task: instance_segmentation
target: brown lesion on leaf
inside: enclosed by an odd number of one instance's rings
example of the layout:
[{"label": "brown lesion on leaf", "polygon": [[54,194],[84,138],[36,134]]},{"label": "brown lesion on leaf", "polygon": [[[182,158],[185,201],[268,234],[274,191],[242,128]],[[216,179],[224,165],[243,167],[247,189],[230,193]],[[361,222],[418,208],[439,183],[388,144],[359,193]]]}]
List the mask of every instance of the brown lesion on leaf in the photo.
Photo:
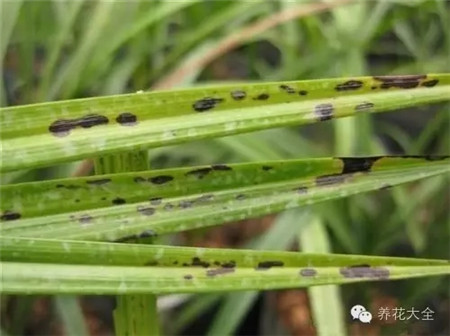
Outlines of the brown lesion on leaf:
[{"label": "brown lesion on leaf", "polygon": [[374,103],[368,102],[363,102],[361,103],[356,105],[355,107],[355,111],[358,112],[362,112],[367,111],[373,108],[374,107]]},{"label": "brown lesion on leaf", "polygon": [[181,200],[179,203],[179,207],[183,209],[189,208],[193,206],[194,205],[194,201],[192,200]]},{"label": "brown lesion on leaf", "polygon": [[338,91],[344,91],[355,90],[359,89],[363,86],[363,82],[358,80],[350,80],[343,83],[336,85],[335,90]]},{"label": "brown lesion on leaf", "polygon": [[303,277],[312,277],[316,275],[317,275],[317,271],[315,269],[311,268],[304,268],[300,270],[299,274]]},{"label": "brown lesion on leaf", "polygon": [[223,275],[235,272],[235,269],[233,268],[212,268],[214,269],[209,269],[206,271],[206,275],[209,277],[215,277],[213,276]]},{"label": "brown lesion on leaf", "polygon": [[316,179],[316,185],[319,186],[326,186],[344,183],[346,179],[347,176],[346,176],[342,174],[329,174],[331,175],[326,175],[318,176]]},{"label": "brown lesion on leaf", "polygon": [[357,265],[353,266],[345,267],[340,268],[340,273],[343,277],[348,278],[360,278],[381,279],[389,279],[390,273],[388,269],[383,267],[372,267],[368,265]]},{"label": "brown lesion on leaf", "polygon": [[239,194],[235,197],[236,199],[236,200],[240,201],[246,199],[246,196],[243,194]]},{"label": "brown lesion on leaf", "polygon": [[299,186],[301,187],[294,188],[294,191],[298,193],[299,194],[306,194],[308,192],[308,188],[305,186]]},{"label": "brown lesion on leaf", "polygon": [[211,201],[214,199],[214,195],[212,194],[205,194],[201,196],[196,199],[196,202],[201,203]]},{"label": "brown lesion on leaf", "polygon": [[396,76],[373,76],[374,79],[381,82],[380,88],[383,89],[395,88],[406,89],[416,88],[422,80],[426,79],[427,75],[400,75]]},{"label": "brown lesion on leaf", "polygon": [[137,211],[141,214],[146,216],[150,216],[154,214],[155,212],[155,208],[141,205],[137,206]]},{"label": "brown lesion on leaf", "polygon": [[315,106],[314,110],[314,114],[316,115],[319,121],[326,121],[332,119],[334,114],[334,108],[332,104],[330,103],[322,103],[324,104],[319,104]]},{"label": "brown lesion on leaf", "polygon": [[231,97],[235,100],[238,101],[242,100],[246,98],[246,92],[242,90],[235,90],[230,92]]},{"label": "brown lesion on leaf", "polygon": [[78,217],[78,219],[79,223],[84,225],[89,224],[93,221],[93,217],[91,215],[87,214],[83,214]]},{"label": "brown lesion on leaf", "polygon": [[169,211],[173,209],[174,207],[174,205],[170,203],[166,203],[164,206],[164,210]]},{"label": "brown lesion on leaf", "polygon": [[160,197],[153,197],[149,199],[149,200],[152,205],[157,205],[161,204],[162,200],[162,198]]}]

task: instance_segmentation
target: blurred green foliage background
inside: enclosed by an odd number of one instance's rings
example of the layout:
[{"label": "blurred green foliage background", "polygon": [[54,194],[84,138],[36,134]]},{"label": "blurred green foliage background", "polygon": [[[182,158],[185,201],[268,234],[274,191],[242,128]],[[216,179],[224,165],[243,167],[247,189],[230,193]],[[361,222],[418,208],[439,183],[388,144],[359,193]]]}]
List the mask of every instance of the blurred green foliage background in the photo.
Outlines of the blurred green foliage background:
[{"label": "blurred green foliage background", "polygon": [[[132,1],[44,1],[2,0],[0,52],[2,64],[1,106],[196,85],[212,85],[225,82],[293,80],[343,76],[448,72],[450,68],[450,5],[441,0],[317,1],[260,0],[236,1],[193,0],[179,1],[138,0]],[[349,334],[393,335],[402,334],[427,335],[450,334],[447,318],[450,314],[447,278],[426,279],[323,288],[323,292],[296,291],[165,297],[161,299],[163,334],[266,334],[325,335],[327,325],[345,328]],[[448,178],[443,176],[372,194],[348,198],[265,218],[167,238],[166,242],[204,246],[241,246],[270,249],[299,249],[304,251],[441,258],[449,258],[449,201]],[[437,105],[382,115],[365,115],[299,128],[285,128],[150,150],[151,166],[157,168],[214,163],[340,155],[423,154],[449,154],[449,105]],[[83,298],[81,308],[75,298],[8,298],[2,301],[2,329],[13,335],[79,334],[106,335],[112,333],[111,299]],[[429,307],[436,312],[434,321],[380,321],[364,327],[352,321],[348,311],[355,304],[363,304],[374,312],[382,306]],[[3,175],[2,184],[69,176],[80,172],[78,163]]]}]

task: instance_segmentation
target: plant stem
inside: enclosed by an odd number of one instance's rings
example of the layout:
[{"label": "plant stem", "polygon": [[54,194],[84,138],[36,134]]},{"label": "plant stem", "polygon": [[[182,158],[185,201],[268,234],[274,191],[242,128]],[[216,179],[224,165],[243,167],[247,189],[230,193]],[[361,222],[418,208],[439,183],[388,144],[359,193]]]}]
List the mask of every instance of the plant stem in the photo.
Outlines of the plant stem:
[{"label": "plant stem", "polygon": [[[157,310],[157,297],[154,295],[144,295],[138,294],[136,295],[122,295],[116,297],[117,306],[113,314],[115,330],[117,336],[125,335],[130,336],[159,335],[159,330]],[[149,168],[148,151],[138,151],[112,155],[105,155],[95,159],[94,165],[96,174],[102,174],[145,170]]]}]

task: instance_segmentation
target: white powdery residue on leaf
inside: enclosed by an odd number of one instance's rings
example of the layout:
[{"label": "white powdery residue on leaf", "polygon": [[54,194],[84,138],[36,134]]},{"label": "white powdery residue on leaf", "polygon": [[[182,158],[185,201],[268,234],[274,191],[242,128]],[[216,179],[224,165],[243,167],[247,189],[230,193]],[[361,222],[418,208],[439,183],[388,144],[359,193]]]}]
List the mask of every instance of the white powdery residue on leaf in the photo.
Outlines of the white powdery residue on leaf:
[{"label": "white powdery residue on leaf", "polygon": [[197,248],[195,254],[198,258],[199,257],[203,256],[204,252],[204,249],[200,248]]},{"label": "white powdery residue on leaf", "polygon": [[154,257],[154,259],[161,259],[163,257],[164,253],[164,249],[163,248],[159,248],[161,249],[158,249]]},{"label": "white powdery residue on leaf", "polygon": [[198,134],[196,129],[195,128],[191,128],[187,131],[187,135],[190,137],[194,137],[198,135],[196,134]]},{"label": "white powdery residue on leaf", "polygon": [[121,279],[120,286],[119,284],[118,291],[120,293],[126,293],[127,289],[127,287],[126,283],[124,279]]},{"label": "white powdery residue on leaf", "polygon": [[230,123],[226,123],[225,126],[225,131],[231,131],[235,130],[236,126],[237,126],[236,122],[228,122]]},{"label": "white powdery residue on leaf", "polygon": [[172,132],[173,131],[165,131],[162,135],[162,140],[166,141],[169,140],[173,139],[174,137],[174,136]]},{"label": "white powdery residue on leaf", "polygon": [[70,252],[71,251],[70,244],[66,242],[62,242],[62,246],[63,248],[66,252]]}]

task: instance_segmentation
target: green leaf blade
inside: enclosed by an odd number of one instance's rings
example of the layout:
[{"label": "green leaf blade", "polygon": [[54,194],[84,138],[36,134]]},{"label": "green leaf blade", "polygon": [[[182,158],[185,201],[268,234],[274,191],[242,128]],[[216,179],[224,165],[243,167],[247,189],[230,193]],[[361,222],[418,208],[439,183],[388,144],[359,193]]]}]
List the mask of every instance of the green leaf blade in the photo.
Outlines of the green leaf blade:
[{"label": "green leaf blade", "polygon": [[120,151],[125,151],[155,147],[199,139],[223,136],[282,126],[305,124],[364,113],[377,112],[450,100],[450,74],[394,77],[362,77],[261,84],[246,84],[235,86],[143,93],[65,101],[5,108],[0,110],[0,137],[2,141],[2,156],[9,160],[2,160],[1,171],[5,172],[17,169],[37,167]]}]

